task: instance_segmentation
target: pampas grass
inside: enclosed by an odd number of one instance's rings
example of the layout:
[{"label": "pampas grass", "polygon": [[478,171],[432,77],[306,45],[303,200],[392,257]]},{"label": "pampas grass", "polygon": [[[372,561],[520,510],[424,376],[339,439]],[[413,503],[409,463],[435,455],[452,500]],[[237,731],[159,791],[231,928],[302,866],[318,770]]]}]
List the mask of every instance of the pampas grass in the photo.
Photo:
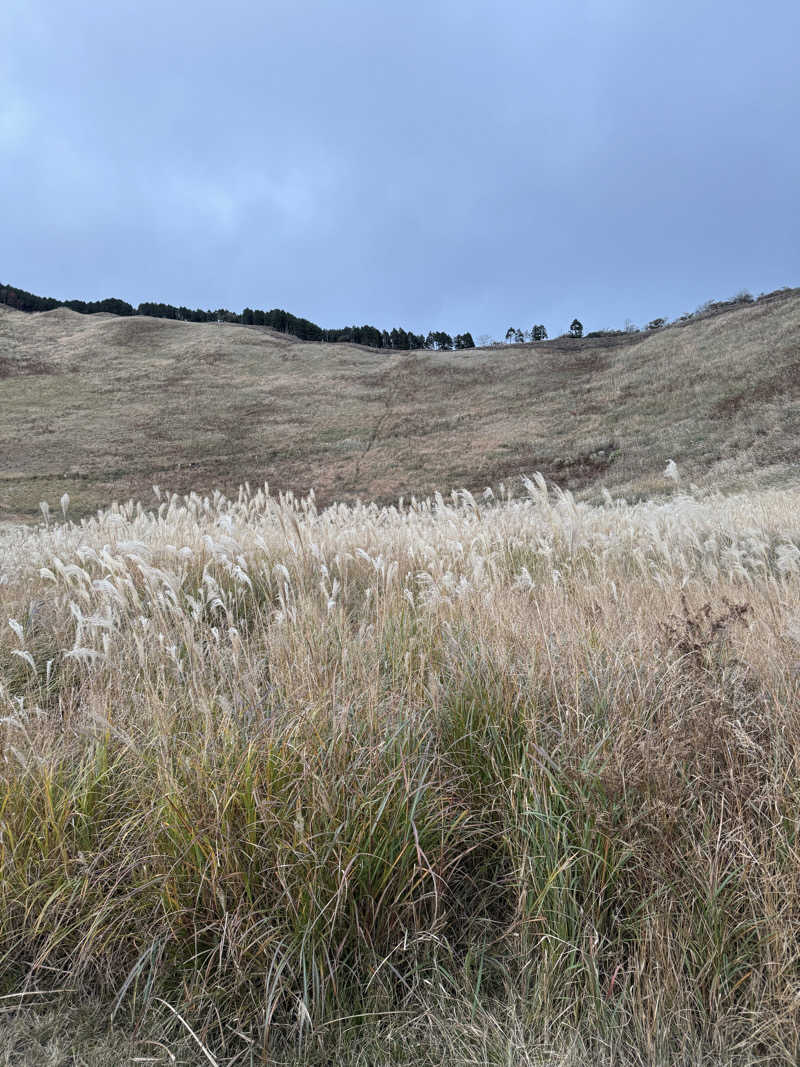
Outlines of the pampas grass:
[{"label": "pampas grass", "polygon": [[665,503],[579,503],[534,477],[524,499],[477,500],[465,491],[388,508],[360,504],[318,510],[314,501],[243,488],[237,498],[161,495],[154,511],[130,501],[77,524],[53,522],[7,535],[0,563],[0,995],[61,988],[64,1014],[91,993],[113,1026],[176,1047],[186,1037],[203,1062],[676,1062],[795,1062],[798,1053],[800,740],[800,491],[765,491],[730,497],[677,495]]}]

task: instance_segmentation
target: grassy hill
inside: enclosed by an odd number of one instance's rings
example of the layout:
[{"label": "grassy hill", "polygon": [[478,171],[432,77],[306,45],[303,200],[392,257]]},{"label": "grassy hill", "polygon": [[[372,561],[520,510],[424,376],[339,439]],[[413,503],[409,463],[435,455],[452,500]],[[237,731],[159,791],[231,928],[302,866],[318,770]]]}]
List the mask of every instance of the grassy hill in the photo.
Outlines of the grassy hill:
[{"label": "grassy hill", "polygon": [[321,503],[360,497],[384,501],[464,486],[475,491],[538,469],[557,484],[591,496],[602,484],[633,497],[669,488],[662,474],[667,458],[675,459],[685,479],[726,488],[785,484],[800,465],[800,290],[794,289],[649,333],[495,347],[467,352],[386,353],[357,346],[306,343],[264,328],[78,314],[65,309],[30,315],[0,305],[0,518],[32,518],[42,498],[54,503],[68,491],[75,516],[122,498],[152,499],[152,483],[179,492],[235,489],[243,481],[304,493],[313,487]]},{"label": "grassy hill", "polygon": [[[532,1067],[797,1064],[800,1053],[800,849],[800,333],[800,290],[708,312],[660,331],[449,353],[399,354],[305,343],[258,328],[56,312],[28,315],[0,308],[0,517],[32,518],[45,498],[54,513],[49,524],[0,523],[0,1064],[114,1067],[121,1062],[448,1067],[465,1062]],[[528,472],[515,498],[486,504],[468,494],[383,508],[371,503],[326,508],[259,488],[317,490],[318,502],[515,483]],[[119,502],[80,522],[62,521],[56,502],[68,490],[70,519],[125,496],[153,502],[152,483],[183,492],[150,509]],[[684,481],[744,492],[667,492],[666,460],[675,459]],[[246,478],[254,486],[229,499],[208,489],[234,490]]]}]

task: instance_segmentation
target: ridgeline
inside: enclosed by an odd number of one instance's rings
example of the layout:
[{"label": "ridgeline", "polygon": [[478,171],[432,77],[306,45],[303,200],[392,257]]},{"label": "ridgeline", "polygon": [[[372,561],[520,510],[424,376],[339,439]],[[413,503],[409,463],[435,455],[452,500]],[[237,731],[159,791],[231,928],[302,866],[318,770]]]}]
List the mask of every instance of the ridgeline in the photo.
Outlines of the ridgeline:
[{"label": "ridgeline", "polygon": [[349,342],[312,343],[264,326],[189,322],[146,316],[82,315],[63,307],[32,315],[0,305],[0,519],[33,519],[43,499],[54,505],[68,491],[73,517],[120,499],[151,500],[153,483],[170,492],[233,492],[244,482],[302,494],[314,488],[319,504],[359,498],[384,502],[463,487],[478,492],[540,470],[552,483],[598,500],[603,486],[630,499],[676,490],[663,473],[668,460],[675,460],[684,485],[728,489],[795,482],[800,464],[800,289],[772,293],[753,302],[714,306],[682,322],[654,330],[496,346],[468,351],[379,351]]}]

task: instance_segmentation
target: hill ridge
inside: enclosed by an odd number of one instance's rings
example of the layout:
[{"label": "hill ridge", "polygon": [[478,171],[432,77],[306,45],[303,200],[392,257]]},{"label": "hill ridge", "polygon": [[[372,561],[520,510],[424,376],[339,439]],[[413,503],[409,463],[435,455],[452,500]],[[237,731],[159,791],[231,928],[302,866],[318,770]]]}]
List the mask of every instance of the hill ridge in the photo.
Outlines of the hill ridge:
[{"label": "hill ridge", "polygon": [[305,493],[313,487],[321,504],[365,497],[383,502],[465,486],[475,492],[539,469],[552,481],[579,494],[598,495],[601,485],[632,497],[675,489],[663,473],[667,459],[675,460],[684,479],[729,490],[754,482],[777,486],[796,480],[800,465],[800,290],[790,290],[645,333],[505,345],[462,352],[384,352],[353,344],[304,342],[260,327],[185,323],[143,316],[80,315],[62,310],[30,315],[0,305],[0,518],[35,517],[41,499],[55,503],[66,490],[77,516],[122,497],[151,501],[154,481],[173,492],[234,490],[245,481]]},{"label": "hill ridge", "polygon": [[326,329],[307,319],[278,308],[267,311],[245,307],[240,314],[224,308],[202,310],[156,302],[142,302],[136,307],[118,298],[107,298],[99,301],[65,300],[41,296],[7,284],[0,284],[0,303],[27,313],[46,313],[63,307],[82,315],[113,314],[123,317],[144,316],[176,321],[200,323],[216,322],[252,326],[265,326],[303,340],[364,344],[381,349],[406,350],[443,347],[462,349],[475,347],[470,332],[453,337],[442,331],[429,332],[427,336],[398,328],[380,330],[368,324]]}]

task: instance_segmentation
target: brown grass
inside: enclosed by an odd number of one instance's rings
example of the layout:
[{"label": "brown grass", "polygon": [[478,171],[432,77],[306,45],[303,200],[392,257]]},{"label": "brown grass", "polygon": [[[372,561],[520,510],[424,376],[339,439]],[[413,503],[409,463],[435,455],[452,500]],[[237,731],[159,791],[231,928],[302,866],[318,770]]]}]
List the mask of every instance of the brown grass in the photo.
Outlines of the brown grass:
[{"label": "brown grass", "polygon": [[595,498],[601,483],[630,496],[669,490],[662,473],[667,458],[676,459],[688,482],[729,488],[786,483],[800,463],[800,291],[793,290],[653,333],[578,341],[564,340],[459,353],[387,354],[355,346],[307,344],[266,329],[101,315],[85,317],[63,309],[31,316],[0,306],[0,360],[3,402],[0,406],[0,517],[33,517],[42,498],[54,502],[68,490],[76,516],[127,497],[149,499],[153,482],[177,492],[232,491],[244,481],[302,493],[314,488],[321,503],[359,498],[384,501],[462,486],[475,490],[540,469],[556,483]]},{"label": "brown grass", "polygon": [[800,857],[797,828],[800,823],[800,489],[594,507],[548,490],[538,477],[519,500],[494,505],[467,495],[395,509],[332,507],[253,494],[163,499],[151,514],[131,503],[93,520],[6,533],[0,562],[0,1010],[8,1014],[9,1063],[38,1063],[48,1031],[65,1059],[79,1022],[84,1063],[111,1064],[125,1047],[163,1063],[426,1064],[794,1064],[800,1051]]},{"label": "brown grass", "polygon": [[[646,335],[445,354],[388,355],[351,346],[309,345],[260,329],[54,312],[29,317],[0,307],[0,516],[32,519],[42,499],[52,506],[35,528],[0,523],[0,1065],[157,1063],[446,1065],[476,1063],[533,1067],[795,1064],[800,1053],[800,790],[800,555],[798,290]],[[218,490],[244,480],[318,492],[316,501],[243,488],[229,501]],[[498,496],[410,500],[410,493],[492,484]],[[78,524],[56,521],[65,489],[73,519],[116,497],[143,496]],[[402,507],[319,505],[322,501],[406,496]],[[569,494],[518,479],[540,468]]]}]

